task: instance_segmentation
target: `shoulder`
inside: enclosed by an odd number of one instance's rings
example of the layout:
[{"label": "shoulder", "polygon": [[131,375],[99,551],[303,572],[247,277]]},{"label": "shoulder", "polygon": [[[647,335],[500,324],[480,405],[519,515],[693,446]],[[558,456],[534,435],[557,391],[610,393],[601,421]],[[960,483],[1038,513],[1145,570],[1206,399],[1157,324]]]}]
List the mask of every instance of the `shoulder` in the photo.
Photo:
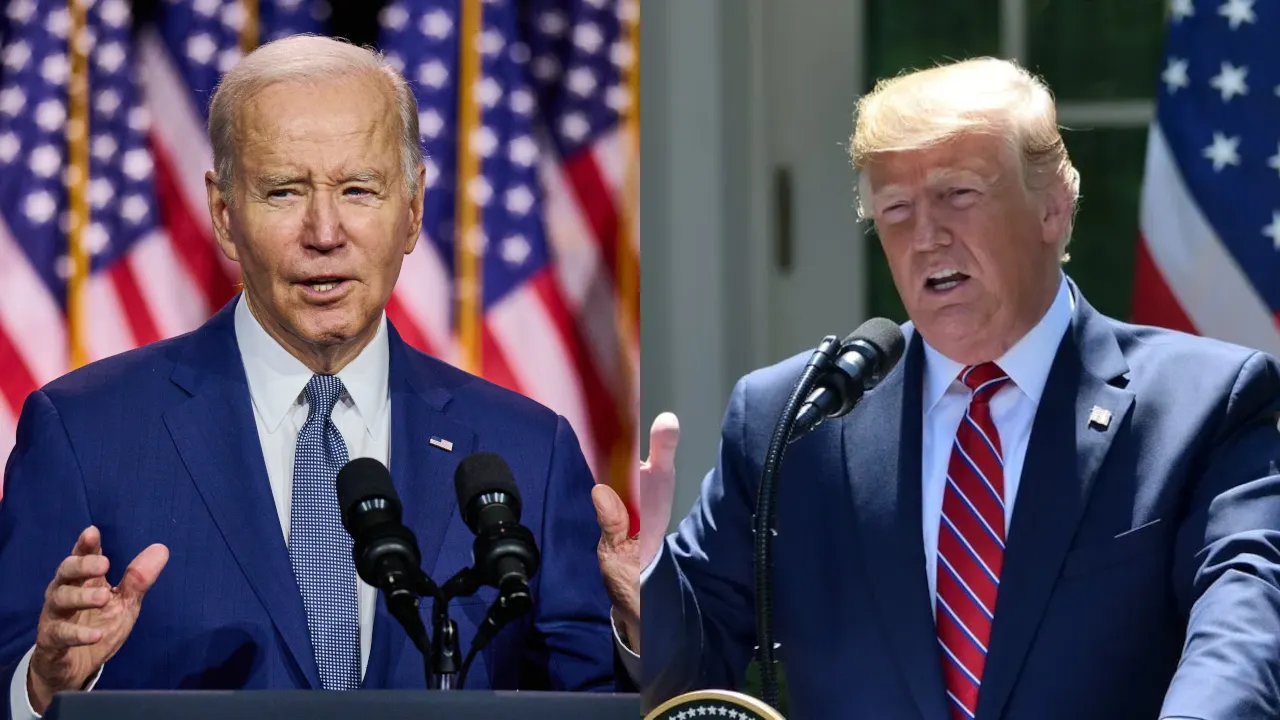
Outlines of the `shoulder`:
[{"label": "shoulder", "polygon": [[561,418],[555,411],[527,396],[459,368],[445,361],[422,352],[399,340],[406,362],[406,370],[414,383],[443,390],[449,397],[446,413],[452,418],[471,424],[491,427],[496,425],[507,429],[549,431],[553,432]]},{"label": "shoulder", "polygon": [[155,389],[172,384],[168,380],[177,361],[191,334],[185,334],[95,361],[65,374],[43,386],[41,390],[58,409],[117,404],[144,405],[156,398]]},{"label": "shoulder", "polygon": [[1108,319],[1134,378],[1140,378],[1152,383],[1176,386],[1186,392],[1202,392],[1216,388],[1231,390],[1240,382],[1256,375],[1276,377],[1278,365],[1274,356],[1256,349],[1230,342],[1152,326],[1139,325]]}]

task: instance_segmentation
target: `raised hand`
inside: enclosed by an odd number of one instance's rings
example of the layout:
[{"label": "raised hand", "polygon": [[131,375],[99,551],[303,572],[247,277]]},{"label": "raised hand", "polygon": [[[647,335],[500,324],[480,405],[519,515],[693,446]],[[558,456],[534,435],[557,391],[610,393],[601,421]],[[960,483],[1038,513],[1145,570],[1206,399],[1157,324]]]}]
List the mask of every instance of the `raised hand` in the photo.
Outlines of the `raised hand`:
[{"label": "raised hand", "polygon": [[674,455],[679,435],[678,421],[673,414],[663,413],[654,420],[650,435],[650,459],[641,464],[639,476],[640,518],[640,533],[636,536],[628,536],[629,519],[624,503],[612,489],[602,484],[593,488],[593,497],[601,530],[601,538],[598,545],[598,556],[607,591],[613,603],[614,618],[623,626],[629,647],[637,653],[640,648],[640,597],[639,580],[642,569],[653,559],[661,545],[669,522],[674,492]]},{"label": "raised hand", "polygon": [[105,578],[110,562],[102,553],[100,532],[91,525],[79,536],[70,556],[62,562],[47,590],[38,626],[36,642],[27,677],[27,687],[32,709],[43,715],[55,692],[81,689],[90,677],[119,650],[135,624],[144,595],[152,586],[167,562],[169,554],[165,546],[156,544],[144,549],[127,568],[119,585],[112,588]]}]

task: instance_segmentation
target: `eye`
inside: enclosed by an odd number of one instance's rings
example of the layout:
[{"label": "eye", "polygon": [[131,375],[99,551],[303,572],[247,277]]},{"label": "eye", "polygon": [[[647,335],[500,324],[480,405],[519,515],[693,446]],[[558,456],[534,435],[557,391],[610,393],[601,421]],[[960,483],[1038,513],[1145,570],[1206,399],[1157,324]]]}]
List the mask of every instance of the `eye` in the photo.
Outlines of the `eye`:
[{"label": "eye", "polygon": [[349,187],[344,190],[344,195],[352,197],[364,197],[372,194],[372,191],[367,188],[361,187],[353,187]]},{"label": "eye", "polygon": [[282,199],[291,195],[296,194],[294,190],[285,188],[278,188],[272,190],[267,193],[268,198],[275,199]]},{"label": "eye", "polygon": [[881,210],[881,218],[886,222],[898,222],[906,218],[910,211],[910,205],[906,202],[897,202],[887,206]]}]

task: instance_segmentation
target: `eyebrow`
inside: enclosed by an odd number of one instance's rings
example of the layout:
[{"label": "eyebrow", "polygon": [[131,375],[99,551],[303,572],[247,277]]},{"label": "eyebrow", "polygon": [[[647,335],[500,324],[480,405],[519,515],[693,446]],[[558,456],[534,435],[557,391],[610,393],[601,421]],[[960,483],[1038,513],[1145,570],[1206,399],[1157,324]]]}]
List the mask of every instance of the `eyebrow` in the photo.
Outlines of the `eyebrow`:
[{"label": "eyebrow", "polygon": [[[950,168],[939,168],[929,171],[925,184],[932,185],[947,181],[963,180],[976,181],[986,183],[990,183],[993,179],[976,170],[964,168],[948,167]],[[877,189],[870,195],[874,201],[903,191],[907,188],[900,184],[890,184]]]},{"label": "eyebrow", "polygon": [[293,173],[265,173],[254,176],[255,184],[262,186],[273,187],[277,187],[291,184],[306,183],[310,179],[304,175]]},{"label": "eyebrow", "polygon": [[[312,180],[308,175],[288,172],[278,173],[269,172],[260,174],[254,176],[255,184],[260,187],[275,188],[295,184],[307,184]],[[383,174],[375,170],[364,170],[347,175],[340,181],[344,183],[351,182],[385,184],[385,178]]]},{"label": "eyebrow", "polygon": [[344,178],[344,182],[382,183],[385,183],[385,178],[381,172],[371,170],[367,170],[354,173]]}]

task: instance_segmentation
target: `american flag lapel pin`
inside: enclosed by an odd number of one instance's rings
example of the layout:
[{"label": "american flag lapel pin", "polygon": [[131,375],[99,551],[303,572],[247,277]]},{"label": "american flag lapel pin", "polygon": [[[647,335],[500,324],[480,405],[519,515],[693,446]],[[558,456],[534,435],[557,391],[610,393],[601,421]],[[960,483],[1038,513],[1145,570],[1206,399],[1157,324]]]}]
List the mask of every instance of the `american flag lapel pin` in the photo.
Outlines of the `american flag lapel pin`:
[{"label": "american flag lapel pin", "polygon": [[429,444],[433,446],[441,449],[447,452],[452,452],[453,448],[453,443],[450,441],[436,436],[432,436],[429,441]]},{"label": "american flag lapel pin", "polygon": [[1110,411],[1098,406],[1094,406],[1089,417],[1089,425],[1105,431],[1109,426],[1112,416]]}]

